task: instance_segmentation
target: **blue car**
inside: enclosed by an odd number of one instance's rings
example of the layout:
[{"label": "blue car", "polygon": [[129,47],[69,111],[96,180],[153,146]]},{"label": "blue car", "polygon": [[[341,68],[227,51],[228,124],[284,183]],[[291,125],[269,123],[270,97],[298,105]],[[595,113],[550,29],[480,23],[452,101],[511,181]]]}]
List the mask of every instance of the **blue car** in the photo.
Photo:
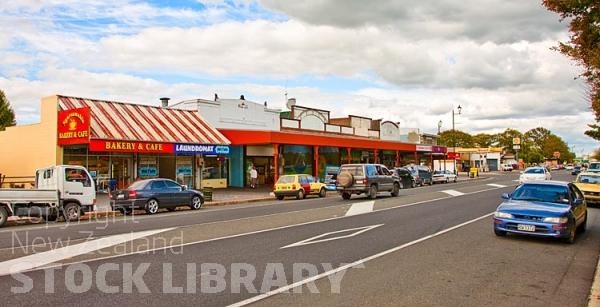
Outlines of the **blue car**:
[{"label": "blue car", "polygon": [[504,236],[509,233],[559,238],[573,244],[577,230],[584,233],[587,222],[587,206],[583,194],[573,183],[558,181],[536,181],[521,184],[510,194],[502,193],[503,203],[498,206],[493,216],[494,231],[497,236]]}]

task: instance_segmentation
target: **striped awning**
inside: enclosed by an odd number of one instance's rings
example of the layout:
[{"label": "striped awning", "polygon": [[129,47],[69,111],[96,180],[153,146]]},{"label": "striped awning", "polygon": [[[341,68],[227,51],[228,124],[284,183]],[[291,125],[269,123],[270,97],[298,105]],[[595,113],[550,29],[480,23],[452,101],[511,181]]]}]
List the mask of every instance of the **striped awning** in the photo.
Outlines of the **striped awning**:
[{"label": "striped awning", "polygon": [[58,96],[59,110],[66,110],[86,107],[90,108],[91,139],[177,143],[204,144],[220,144],[224,145],[231,144],[228,139],[203,119],[197,111],[174,109],[135,104],[62,96]]}]

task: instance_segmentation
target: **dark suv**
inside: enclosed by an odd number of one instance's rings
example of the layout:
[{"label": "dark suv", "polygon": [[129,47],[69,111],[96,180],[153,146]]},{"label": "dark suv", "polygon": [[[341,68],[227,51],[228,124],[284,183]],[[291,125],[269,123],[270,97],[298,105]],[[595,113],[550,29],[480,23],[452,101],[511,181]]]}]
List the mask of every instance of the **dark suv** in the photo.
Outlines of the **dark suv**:
[{"label": "dark suv", "polygon": [[369,199],[376,199],[378,191],[386,191],[390,192],[392,196],[398,196],[401,184],[398,177],[388,170],[386,166],[379,164],[345,164],[340,167],[337,177],[336,186],[337,191],[341,194],[343,199],[350,199],[352,194],[359,194],[365,193]]}]

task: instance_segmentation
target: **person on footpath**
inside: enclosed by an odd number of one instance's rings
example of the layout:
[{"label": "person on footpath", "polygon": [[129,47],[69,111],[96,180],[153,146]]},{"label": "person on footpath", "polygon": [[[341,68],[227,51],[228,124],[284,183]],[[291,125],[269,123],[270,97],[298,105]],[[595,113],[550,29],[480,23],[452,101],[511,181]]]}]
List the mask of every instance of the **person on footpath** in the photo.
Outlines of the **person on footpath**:
[{"label": "person on footpath", "polygon": [[255,189],[257,187],[258,175],[257,171],[255,167],[256,166],[253,166],[250,172],[251,182],[251,188]]}]

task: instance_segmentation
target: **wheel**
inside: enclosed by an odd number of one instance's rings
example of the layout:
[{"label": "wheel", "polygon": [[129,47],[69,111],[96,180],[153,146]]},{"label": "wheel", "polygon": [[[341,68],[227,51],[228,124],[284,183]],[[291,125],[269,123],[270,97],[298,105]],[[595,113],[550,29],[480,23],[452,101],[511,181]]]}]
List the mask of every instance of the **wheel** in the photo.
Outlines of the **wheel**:
[{"label": "wheel", "polygon": [[391,192],[391,196],[396,197],[399,195],[400,185],[401,184],[395,183],[394,184],[393,188]]},{"label": "wheel", "polygon": [[574,243],[576,234],[576,230],[575,223],[576,222],[572,221],[571,222],[569,225],[569,231],[568,236],[563,240],[567,243],[570,244]]},{"label": "wheel", "polygon": [[176,211],[176,207],[170,207],[166,209],[170,212],[172,212]]},{"label": "wheel", "polygon": [[155,199],[152,199],[148,200],[145,206],[145,210],[147,214],[151,215],[157,213],[159,209],[159,202]]},{"label": "wheel", "polygon": [[415,188],[416,186],[416,182],[413,180],[411,180],[411,188]]},{"label": "wheel", "polygon": [[68,203],[68,204],[64,206],[63,211],[64,216],[66,221],[74,221],[79,219],[81,214],[79,206],[77,203]]},{"label": "wheel", "polygon": [[296,199],[301,199],[305,198],[304,192],[301,188],[301,190],[299,190],[297,194]]},{"label": "wheel", "polygon": [[506,236],[507,232],[506,234],[506,231],[498,230],[499,229],[494,229],[494,232],[496,236]]},{"label": "wheel", "polygon": [[337,183],[341,186],[346,188],[352,186],[354,180],[353,179],[353,175],[350,173],[346,171],[342,172],[337,176]]},{"label": "wheel", "polygon": [[345,200],[349,200],[351,198],[351,194],[346,192],[343,192],[342,194],[342,198]]},{"label": "wheel", "polygon": [[193,210],[197,210],[201,208],[203,204],[203,200],[199,195],[195,195],[191,198],[190,207]]},{"label": "wheel", "polygon": [[368,196],[369,199],[375,199],[377,196],[377,187],[375,185],[371,185],[369,189]]},{"label": "wheel", "polygon": [[5,207],[0,207],[0,227],[2,227],[6,222],[8,218],[8,212]]},{"label": "wheel", "polygon": [[319,197],[321,198],[326,197],[326,190],[325,188],[321,188],[319,192]]},{"label": "wheel", "polygon": [[457,181],[457,177],[454,177],[454,178],[453,182],[456,183]]},{"label": "wheel", "polygon": [[446,179],[445,183],[449,183],[449,178],[446,178]]},{"label": "wheel", "polygon": [[284,196],[282,195],[278,195],[277,194],[276,199],[281,200],[285,199],[284,198]]}]

